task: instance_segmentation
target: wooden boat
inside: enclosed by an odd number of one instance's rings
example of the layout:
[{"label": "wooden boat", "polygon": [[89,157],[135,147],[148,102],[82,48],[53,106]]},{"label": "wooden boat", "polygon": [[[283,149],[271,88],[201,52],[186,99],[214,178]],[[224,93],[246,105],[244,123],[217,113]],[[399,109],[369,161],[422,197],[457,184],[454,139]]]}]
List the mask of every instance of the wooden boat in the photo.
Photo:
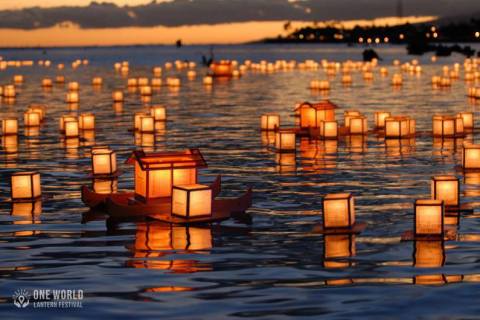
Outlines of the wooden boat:
[{"label": "wooden boat", "polygon": [[[81,198],[83,203],[89,207],[93,209],[105,209],[106,200],[110,197],[115,197],[126,198],[126,199],[135,197],[133,192],[127,192],[115,194],[104,194],[96,193],[86,186],[81,186]],[[221,192],[221,175],[218,175],[215,179],[210,186],[212,189],[212,194],[214,198]]]},{"label": "wooden boat", "polygon": [[113,195],[106,199],[106,210],[109,215],[114,218],[137,217],[147,217],[164,222],[176,224],[189,224],[219,222],[227,219],[238,214],[242,214],[252,205],[252,191],[250,187],[243,195],[237,198],[222,198],[213,200],[212,209],[212,215],[207,217],[200,217],[187,219],[171,215],[171,198],[165,198],[152,201],[145,203],[138,201],[124,195]]}]

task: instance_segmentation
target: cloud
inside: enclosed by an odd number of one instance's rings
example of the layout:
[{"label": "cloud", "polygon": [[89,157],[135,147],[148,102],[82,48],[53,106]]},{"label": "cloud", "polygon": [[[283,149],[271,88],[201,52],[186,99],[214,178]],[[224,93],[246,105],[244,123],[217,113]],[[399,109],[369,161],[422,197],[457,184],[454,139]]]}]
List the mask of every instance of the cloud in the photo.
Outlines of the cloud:
[{"label": "cloud", "polygon": [[[8,10],[0,11],[0,28],[32,29],[49,27],[61,24],[67,21],[82,28],[104,28],[138,26],[142,27],[159,26],[174,26],[254,21],[274,21],[299,20],[312,21],[358,19],[366,19],[397,15],[398,0],[300,0],[296,1],[288,0],[174,0],[169,2],[152,2],[146,5],[130,6],[118,6],[114,4],[93,2],[89,5],[84,7],[67,6],[48,8],[35,7],[18,10]],[[416,15],[433,15],[437,16],[460,15],[478,10],[478,0],[403,0],[402,11],[405,16]]]}]

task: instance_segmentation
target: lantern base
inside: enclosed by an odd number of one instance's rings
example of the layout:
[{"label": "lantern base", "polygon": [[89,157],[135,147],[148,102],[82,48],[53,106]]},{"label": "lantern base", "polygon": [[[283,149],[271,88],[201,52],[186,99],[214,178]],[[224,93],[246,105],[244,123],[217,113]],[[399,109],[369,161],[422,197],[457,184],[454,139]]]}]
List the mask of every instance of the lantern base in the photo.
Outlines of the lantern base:
[{"label": "lantern base", "polygon": [[415,235],[413,230],[409,230],[404,232],[401,237],[401,241],[418,241],[416,240],[434,241],[442,240],[449,241],[456,240],[457,236],[457,230],[455,226],[445,226],[444,233],[443,235]]},{"label": "lantern base", "polygon": [[323,224],[317,224],[313,227],[312,232],[312,233],[317,234],[332,235],[339,234],[359,234],[363,232],[366,228],[367,224],[364,222],[355,222],[352,227],[348,228],[324,228]]},{"label": "lantern base", "polygon": [[111,174],[95,174],[91,173],[86,176],[90,179],[96,178],[100,179],[105,178],[116,178],[122,175],[123,173],[122,171],[118,170],[117,171]]},{"label": "lantern base", "polygon": [[465,204],[461,204],[458,206],[445,206],[445,215],[448,216],[457,216],[461,214],[459,213],[466,213],[470,214],[474,212],[474,208],[473,208],[472,204],[468,203],[463,203]]}]

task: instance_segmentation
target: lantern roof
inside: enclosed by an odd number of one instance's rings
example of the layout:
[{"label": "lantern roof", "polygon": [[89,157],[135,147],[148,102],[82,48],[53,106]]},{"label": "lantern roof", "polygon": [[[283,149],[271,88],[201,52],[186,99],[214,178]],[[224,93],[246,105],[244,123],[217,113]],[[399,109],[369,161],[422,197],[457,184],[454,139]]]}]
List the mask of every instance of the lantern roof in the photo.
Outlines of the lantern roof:
[{"label": "lantern roof", "polygon": [[177,152],[162,152],[146,153],[142,150],[133,151],[131,155],[126,162],[128,164],[134,164],[136,161],[140,166],[142,170],[174,169],[201,168],[207,167],[207,164],[202,155],[199,149],[188,149],[188,150]]},{"label": "lantern roof", "polygon": [[338,108],[340,107],[329,100],[323,100],[321,101],[316,103],[304,102],[299,104],[295,107],[295,111],[305,106],[316,109],[317,110],[333,110]]}]

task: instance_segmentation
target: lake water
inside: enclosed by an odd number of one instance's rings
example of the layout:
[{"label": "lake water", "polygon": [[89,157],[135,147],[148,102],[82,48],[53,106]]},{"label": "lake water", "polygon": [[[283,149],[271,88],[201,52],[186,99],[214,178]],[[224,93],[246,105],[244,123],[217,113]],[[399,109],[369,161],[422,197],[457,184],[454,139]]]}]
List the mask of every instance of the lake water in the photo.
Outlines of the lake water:
[{"label": "lake water", "polygon": [[[250,72],[240,79],[215,83],[211,91],[202,86],[201,77],[206,71],[199,67],[196,80],[190,81],[181,73],[183,84],[178,92],[163,87],[152,96],[152,103],[166,104],[169,121],[149,148],[157,150],[200,148],[210,167],[201,171],[201,180],[207,182],[222,173],[225,195],[237,195],[251,185],[255,191],[250,221],[228,221],[218,225],[198,227],[170,227],[155,221],[115,223],[102,216],[91,217],[80,199],[80,185],[89,184],[89,145],[106,143],[117,152],[119,166],[124,173],[117,182],[120,190],[133,189],[133,169],[123,162],[137,145],[131,131],[133,113],[145,108],[136,93],[128,94],[121,110],[112,106],[110,91],[125,84],[125,79],[113,72],[113,62],[129,59],[131,68],[130,76],[151,76],[151,67],[176,59],[200,60],[201,54],[208,54],[209,48],[200,46],[183,48],[163,47],[65,49],[0,51],[6,59],[50,59],[54,62],[70,62],[77,58],[89,58],[90,65],[76,70],[36,67],[12,68],[0,72],[0,84],[10,83],[13,74],[24,74],[25,80],[15,104],[0,104],[0,116],[22,116],[30,102],[48,105],[46,121],[37,136],[26,136],[22,126],[17,140],[4,138],[0,150],[0,313],[3,319],[80,318],[125,319],[129,318],[206,319],[244,318],[287,319],[324,316],[332,319],[371,318],[476,318],[480,311],[477,294],[480,287],[480,221],[476,213],[461,217],[458,240],[427,245],[400,241],[401,234],[412,227],[414,199],[430,197],[430,176],[441,174],[457,174],[461,179],[461,194],[465,202],[480,202],[480,176],[465,176],[454,170],[461,160],[461,141],[439,140],[423,135],[401,145],[389,144],[372,133],[363,140],[351,139],[325,143],[298,139],[295,162],[279,158],[263,145],[259,127],[260,115],[274,111],[282,116],[282,125],[294,125],[293,106],[298,101],[316,101],[326,97],[307,89],[311,79],[326,79],[324,71],[284,71],[269,74]],[[416,119],[418,132],[431,130],[431,114],[471,111],[479,118],[478,107],[465,96],[467,84],[460,78],[449,89],[435,90],[430,83],[431,76],[440,73],[441,65],[464,61],[462,57],[454,56],[432,63],[429,56],[418,57],[424,69],[420,76],[404,74],[404,85],[398,89],[391,88],[390,77],[395,71],[392,60],[410,61],[403,47],[394,46],[377,49],[391,75],[383,79],[376,70],[374,82],[365,82],[360,73],[354,73],[352,87],[342,87],[339,74],[331,80],[332,89],[327,97],[340,106],[336,118],[342,119],[343,109],[358,109],[367,115],[372,127],[374,111],[387,109],[395,114],[406,114]],[[340,46],[251,46],[215,46],[215,57],[243,60],[308,59],[360,59],[363,48]],[[43,91],[39,84],[43,77],[58,75],[80,83],[80,112],[95,112],[98,129],[93,139],[65,144],[58,132],[58,118],[70,111],[65,102],[66,86],[55,85],[51,91]],[[354,237],[325,237],[309,232],[321,219],[321,199],[324,194],[350,191],[356,198],[357,219],[367,223],[366,231]],[[14,214],[8,200],[10,173],[22,170],[35,170],[41,173],[44,198],[40,213],[34,215]],[[11,297],[19,289],[80,289],[84,291],[83,308],[16,308]],[[91,85],[92,76],[103,76],[105,84],[95,91]]]}]

